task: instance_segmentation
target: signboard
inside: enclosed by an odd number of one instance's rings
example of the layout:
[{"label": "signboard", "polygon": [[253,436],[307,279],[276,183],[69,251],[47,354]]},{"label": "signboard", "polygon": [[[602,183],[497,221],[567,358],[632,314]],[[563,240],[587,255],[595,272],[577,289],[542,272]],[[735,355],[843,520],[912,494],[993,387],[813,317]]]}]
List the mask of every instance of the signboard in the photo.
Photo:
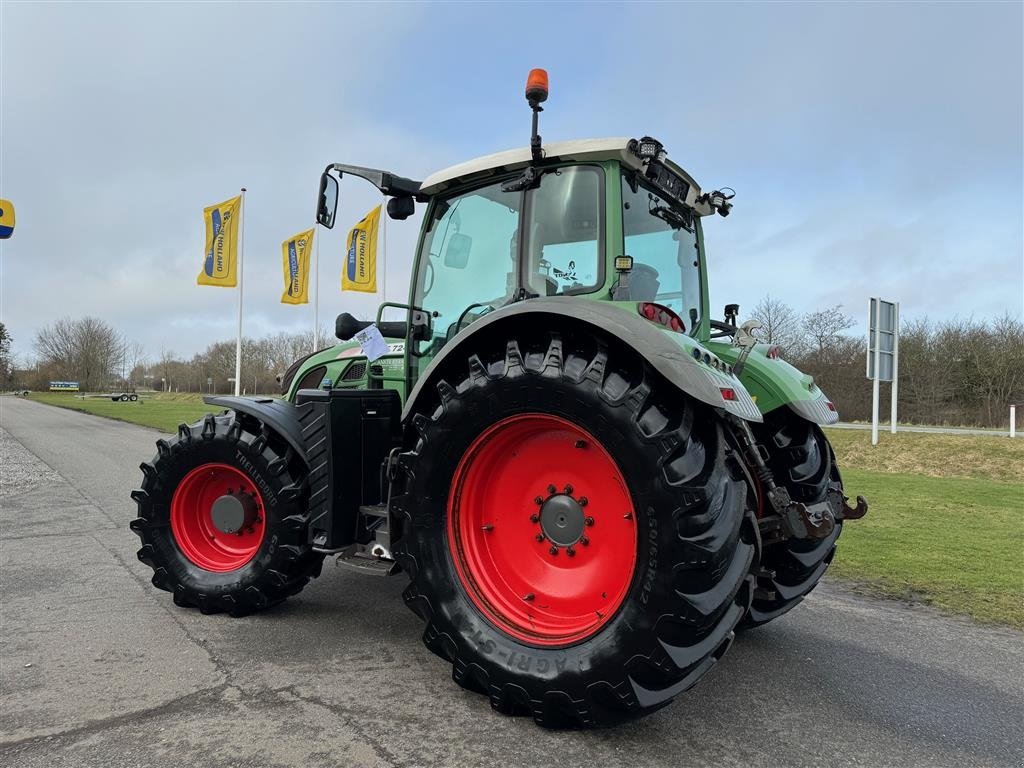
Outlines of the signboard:
[{"label": "signboard", "polygon": [[896,303],[871,297],[869,313],[869,331],[867,357],[867,378],[872,380],[876,378],[875,372],[876,350],[877,354],[879,374],[877,378],[881,381],[891,382],[894,377],[894,368],[898,315]]},{"label": "signboard", "polygon": [[872,381],[872,445],[878,445],[878,440],[880,381],[891,382],[891,406],[890,431],[895,434],[897,429],[898,375],[899,347],[899,302],[890,302],[877,298],[870,298],[869,303],[869,330],[867,356],[867,378]]},{"label": "signboard", "polygon": [[49,391],[71,391],[75,392],[79,391],[79,382],[75,381],[49,381]]}]

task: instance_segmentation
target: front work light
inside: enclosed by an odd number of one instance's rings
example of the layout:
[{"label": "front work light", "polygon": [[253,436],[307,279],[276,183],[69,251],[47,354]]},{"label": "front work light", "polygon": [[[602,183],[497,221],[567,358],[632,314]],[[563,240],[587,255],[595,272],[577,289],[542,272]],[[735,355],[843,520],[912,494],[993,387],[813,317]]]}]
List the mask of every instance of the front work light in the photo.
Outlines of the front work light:
[{"label": "front work light", "polygon": [[632,269],[633,265],[633,260],[631,256],[620,256],[615,258],[614,263],[614,267],[616,271],[628,271]]}]

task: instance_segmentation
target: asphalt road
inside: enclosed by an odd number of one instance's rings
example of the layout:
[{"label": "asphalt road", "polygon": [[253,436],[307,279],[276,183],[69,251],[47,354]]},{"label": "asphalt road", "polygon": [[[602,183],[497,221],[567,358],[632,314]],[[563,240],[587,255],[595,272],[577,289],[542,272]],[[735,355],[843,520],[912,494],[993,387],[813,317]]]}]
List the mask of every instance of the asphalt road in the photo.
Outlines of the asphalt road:
[{"label": "asphalt road", "polygon": [[154,431],[4,396],[0,401],[0,754],[0,766],[144,766],[148,768],[246,766],[589,766],[1019,766],[1024,764],[1024,634],[985,627],[897,603],[863,598],[827,583],[787,617],[738,639],[725,659],[698,687],[667,708],[637,723],[601,732],[545,732],[528,719],[495,715],[483,697],[461,691],[450,679],[450,668],[421,646],[419,620],[400,603],[404,577],[373,578],[330,567],[303,594],[270,612],[250,618],[209,617],[174,607],[169,595],[151,588],[148,569],[136,561],[137,538],[126,527],[134,512],[128,493],[139,481],[138,463],[153,454]]}]

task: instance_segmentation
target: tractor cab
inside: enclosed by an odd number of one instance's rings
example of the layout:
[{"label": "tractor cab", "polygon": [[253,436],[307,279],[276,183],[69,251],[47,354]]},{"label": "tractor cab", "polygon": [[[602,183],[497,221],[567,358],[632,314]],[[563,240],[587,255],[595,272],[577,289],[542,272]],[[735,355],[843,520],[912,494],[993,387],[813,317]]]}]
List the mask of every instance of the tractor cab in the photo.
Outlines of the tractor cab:
[{"label": "tractor cab", "polygon": [[729,214],[731,196],[718,191],[706,195],[684,170],[668,159],[663,144],[649,137],[576,140],[542,145],[534,121],[532,145],[475,159],[435,173],[419,183],[386,172],[341,165],[328,166],[322,177],[318,221],[333,227],[338,185],[332,172],[361,176],[392,197],[387,208],[394,218],[405,218],[415,201],[426,205],[410,290],[406,331],[407,385],[412,387],[427,364],[457,335],[485,315],[509,305],[535,298],[580,299],[614,304],[674,331],[705,342],[711,336],[701,218],[714,213]]}]

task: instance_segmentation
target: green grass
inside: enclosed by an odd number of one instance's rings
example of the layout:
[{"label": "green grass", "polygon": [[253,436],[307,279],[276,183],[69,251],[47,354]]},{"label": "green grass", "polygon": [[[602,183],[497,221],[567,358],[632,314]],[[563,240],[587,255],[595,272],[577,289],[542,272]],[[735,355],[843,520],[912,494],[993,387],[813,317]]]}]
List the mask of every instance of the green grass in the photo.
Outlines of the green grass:
[{"label": "green grass", "polygon": [[1024,629],[1024,488],[1017,482],[886,473],[846,467],[844,477],[847,493],[864,495],[872,506],[866,518],[846,524],[829,574],[858,584],[860,588],[887,596],[927,603],[946,611],[965,614],[980,621],[1005,623]]},{"label": "green grass", "polygon": [[213,409],[203,403],[200,394],[157,394],[151,396],[145,395],[138,402],[115,402],[107,398],[79,398],[70,393],[32,393],[28,397],[35,401],[154,428],[165,433],[174,433],[181,422],[192,423]]},{"label": "green grass", "polygon": [[[882,434],[879,446],[871,447],[869,431],[828,430],[850,495],[864,494],[872,506],[866,518],[846,524],[830,574],[872,593],[930,604],[945,611],[969,615],[977,620],[1024,628],[1024,439],[1013,440],[1003,437],[912,433]],[[174,432],[180,422],[194,422],[209,410],[198,395],[156,395],[132,404],[99,399],[79,399],[67,393],[41,393],[30,395],[34,400],[152,427],[163,432]]]}]

